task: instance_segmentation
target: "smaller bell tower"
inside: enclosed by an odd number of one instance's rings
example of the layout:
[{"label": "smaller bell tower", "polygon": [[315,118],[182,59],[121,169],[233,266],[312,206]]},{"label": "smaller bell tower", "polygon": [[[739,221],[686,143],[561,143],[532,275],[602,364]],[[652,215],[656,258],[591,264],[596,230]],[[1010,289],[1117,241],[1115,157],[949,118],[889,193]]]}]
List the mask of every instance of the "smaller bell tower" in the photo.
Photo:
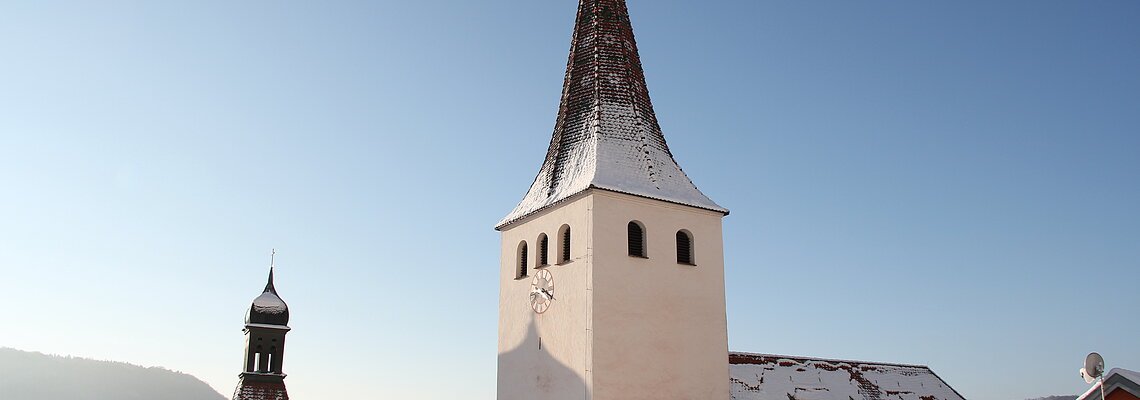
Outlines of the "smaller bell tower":
[{"label": "smaller bell tower", "polygon": [[284,380],[286,376],[282,368],[286,334],[292,329],[287,326],[289,319],[288,305],[277,294],[274,284],[274,270],[272,258],[268,282],[262,294],[255,299],[250,307],[246,317],[244,331],[246,338],[243,368],[233,400],[289,400]]}]

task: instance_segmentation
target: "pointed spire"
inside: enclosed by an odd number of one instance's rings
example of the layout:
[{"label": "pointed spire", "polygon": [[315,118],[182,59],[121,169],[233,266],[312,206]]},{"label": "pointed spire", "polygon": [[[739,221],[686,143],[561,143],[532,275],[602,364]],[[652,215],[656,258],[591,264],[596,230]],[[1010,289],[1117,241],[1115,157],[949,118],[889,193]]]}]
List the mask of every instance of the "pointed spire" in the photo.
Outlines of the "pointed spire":
[{"label": "pointed spire", "polygon": [[264,293],[272,293],[276,295],[277,293],[275,289],[273,280],[275,264],[275,248],[271,252],[271,262],[270,271],[267,284],[264,290]]},{"label": "pointed spire", "polygon": [[273,279],[274,269],[271,265],[271,267],[269,275],[268,282],[263,292],[277,294],[276,290],[275,289]]},{"label": "pointed spire", "polygon": [[498,229],[590,188],[598,188],[682,204],[724,213],[728,212],[699,191],[674,160],[662,133],[651,103],[625,0],[580,0],[560,105],[555,128],[544,164],[524,199],[497,225]]}]

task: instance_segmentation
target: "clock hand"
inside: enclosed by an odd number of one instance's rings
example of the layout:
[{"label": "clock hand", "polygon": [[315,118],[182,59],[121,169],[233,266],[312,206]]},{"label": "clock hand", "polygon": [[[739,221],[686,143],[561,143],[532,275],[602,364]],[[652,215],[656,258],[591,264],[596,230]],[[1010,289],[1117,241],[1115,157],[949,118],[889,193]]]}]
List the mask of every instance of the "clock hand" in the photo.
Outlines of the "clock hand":
[{"label": "clock hand", "polygon": [[541,292],[547,297],[552,300],[554,300],[555,299],[553,295],[554,294],[552,294],[544,288],[540,288]]}]

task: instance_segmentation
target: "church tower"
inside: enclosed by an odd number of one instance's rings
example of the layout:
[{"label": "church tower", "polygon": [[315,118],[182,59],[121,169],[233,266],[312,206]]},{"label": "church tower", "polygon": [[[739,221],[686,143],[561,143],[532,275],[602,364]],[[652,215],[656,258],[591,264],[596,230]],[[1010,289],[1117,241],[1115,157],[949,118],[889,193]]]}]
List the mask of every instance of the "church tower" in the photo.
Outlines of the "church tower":
[{"label": "church tower", "polygon": [[547,156],[533,184],[521,202],[495,228],[501,232],[498,386],[499,400],[542,399],[546,400],[729,399],[729,379],[722,237],[722,218],[729,212],[701,193],[676,163],[666,143],[652,108],[625,0],[580,0],[560,105]]},{"label": "church tower", "polygon": [[246,339],[243,371],[240,375],[238,386],[232,400],[289,400],[284,380],[286,376],[282,371],[285,337],[291,328],[287,326],[289,319],[288,306],[278,295],[274,286],[273,267],[271,266],[268,282],[262,294],[254,300],[247,314],[244,331]]}]

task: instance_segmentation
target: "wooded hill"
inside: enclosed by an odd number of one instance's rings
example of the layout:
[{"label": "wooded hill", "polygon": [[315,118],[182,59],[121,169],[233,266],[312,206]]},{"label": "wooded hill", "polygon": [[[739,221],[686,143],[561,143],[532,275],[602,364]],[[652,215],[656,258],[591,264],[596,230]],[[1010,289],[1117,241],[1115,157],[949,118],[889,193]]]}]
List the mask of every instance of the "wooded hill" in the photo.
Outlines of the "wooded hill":
[{"label": "wooded hill", "polygon": [[227,400],[205,383],[191,375],[156,367],[146,368],[125,363],[48,355],[11,349],[0,348],[0,399],[41,400]]}]

